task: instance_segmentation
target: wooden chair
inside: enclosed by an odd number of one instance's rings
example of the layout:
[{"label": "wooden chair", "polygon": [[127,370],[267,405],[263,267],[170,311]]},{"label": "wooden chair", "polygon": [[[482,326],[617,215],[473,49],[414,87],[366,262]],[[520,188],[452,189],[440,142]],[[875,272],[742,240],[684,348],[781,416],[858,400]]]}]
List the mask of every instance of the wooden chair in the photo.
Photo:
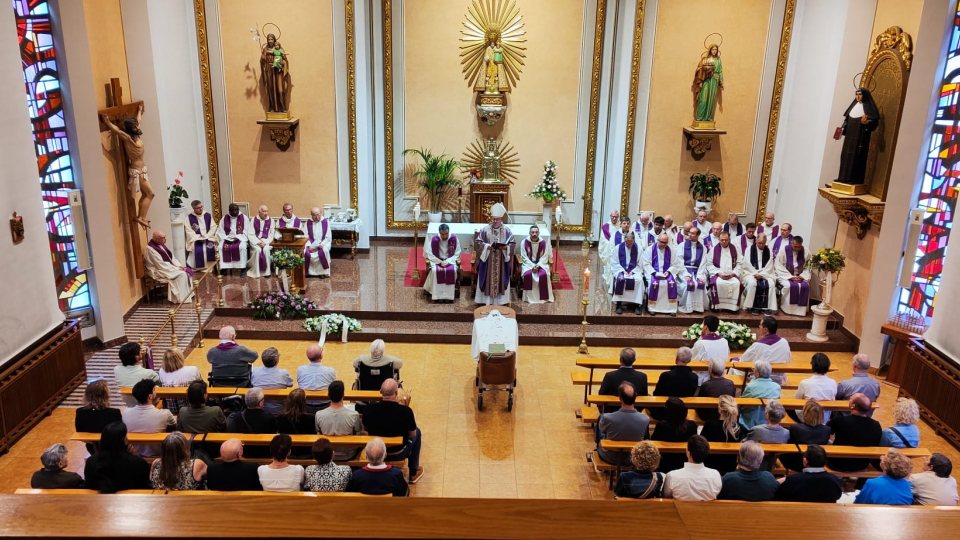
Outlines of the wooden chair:
[{"label": "wooden chair", "polygon": [[158,281],[146,274],[142,278],[142,285],[145,296],[145,303],[151,303],[152,298],[151,298],[156,291],[161,291],[159,298],[167,298],[167,283]]}]

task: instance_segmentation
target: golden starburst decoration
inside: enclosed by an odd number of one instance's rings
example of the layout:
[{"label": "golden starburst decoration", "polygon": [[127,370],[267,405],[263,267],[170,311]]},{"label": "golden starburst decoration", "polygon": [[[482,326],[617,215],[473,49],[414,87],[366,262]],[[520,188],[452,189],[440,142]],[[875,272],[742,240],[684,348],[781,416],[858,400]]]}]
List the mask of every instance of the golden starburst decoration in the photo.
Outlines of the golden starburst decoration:
[{"label": "golden starburst decoration", "polygon": [[[518,153],[510,143],[500,140],[496,142],[497,148],[497,154],[500,159],[500,175],[502,180],[512,185],[519,175],[520,167]],[[464,170],[477,170],[482,176],[482,168],[483,158],[485,154],[485,142],[479,139],[472,142],[465,152],[461,161]]]},{"label": "golden starburst decoration", "polygon": [[515,86],[523,67],[526,47],[519,44],[525,43],[522,17],[515,1],[501,0],[474,0],[463,23],[460,53],[464,76],[470,86],[476,86],[483,76],[484,54],[488,46],[499,45],[503,54],[503,67],[510,86]]}]

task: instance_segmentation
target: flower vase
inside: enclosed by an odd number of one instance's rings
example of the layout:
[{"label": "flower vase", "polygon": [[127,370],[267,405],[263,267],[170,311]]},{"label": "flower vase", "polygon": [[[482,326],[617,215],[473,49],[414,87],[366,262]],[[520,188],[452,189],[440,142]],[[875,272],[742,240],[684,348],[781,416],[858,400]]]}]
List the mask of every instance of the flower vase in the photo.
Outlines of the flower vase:
[{"label": "flower vase", "polygon": [[551,216],[554,211],[554,206],[552,202],[546,202],[546,200],[543,204],[543,210],[542,223],[549,225],[551,222]]},{"label": "flower vase", "polygon": [[287,293],[291,292],[290,291],[289,278],[288,269],[280,269],[281,285],[281,291]]},{"label": "flower vase", "polygon": [[827,271],[824,276],[820,277],[821,292],[822,302],[817,306],[823,309],[831,309],[832,294],[832,290],[839,277],[839,272],[836,273]]},{"label": "flower vase", "polygon": [[820,279],[823,293],[823,299],[820,304],[812,307],[813,317],[811,331],[806,336],[808,340],[822,343],[828,341],[827,330],[827,325],[830,317],[834,310],[830,305],[832,297],[832,288],[837,279],[833,272],[827,271],[825,277]]}]

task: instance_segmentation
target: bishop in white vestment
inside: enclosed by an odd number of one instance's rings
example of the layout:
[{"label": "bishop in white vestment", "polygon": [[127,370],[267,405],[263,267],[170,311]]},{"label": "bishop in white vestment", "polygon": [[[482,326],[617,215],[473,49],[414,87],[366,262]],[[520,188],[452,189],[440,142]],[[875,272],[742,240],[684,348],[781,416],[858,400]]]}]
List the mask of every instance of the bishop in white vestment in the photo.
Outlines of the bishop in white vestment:
[{"label": "bishop in white vestment", "polygon": [[805,316],[809,305],[810,279],[810,271],[806,267],[807,258],[802,244],[803,240],[800,236],[794,236],[789,246],[782,249],[776,257],[775,267],[778,283],[782,287],[780,299],[781,310],[790,315]]},{"label": "bishop in white vestment", "polygon": [[720,233],[719,244],[714,246],[707,260],[707,270],[710,277],[710,283],[707,290],[710,300],[711,309],[715,310],[719,309],[735,311],[739,311],[740,288],[741,284],[739,277],[740,260],[737,249],[730,242],[730,237],[728,233]]},{"label": "bishop in white vestment", "polygon": [[768,315],[773,315],[777,308],[777,303],[775,287],[776,283],[776,276],[774,268],[774,258],[769,247],[766,246],[766,235],[759,235],[754,245],[750,246],[742,258],[741,269],[741,278],[744,288],[742,308],[750,310],[753,315],[762,312]]},{"label": "bishop in white vestment", "polygon": [[318,207],[312,207],[311,212],[311,219],[306,221],[305,228],[308,238],[304,253],[305,265],[305,272],[307,276],[318,276],[322,278],[330,277],[330,249],[332,241],[332,233],[329,222],[322,214],[322,210]]},{"label": "bishop in white vestment", "polygon": [[510,280],[512,271],[515,247],[514,239],[511,230],[503,224],[503,217],[507,210],[501,202],[491,206],[491,224],[484,227],[480,232],[476,240],[474,250],[477,257],[477,287],[475,295],[475,302],[488,305],[503,305],[511,302],[511,293]]},{"label": "bishop in white vestment", "polygon": [[[778,322],[773,316],[765,316],[761,321],[758,331],[759,337],[744,353],[738,361],[745,362],[755,362],[763,359],[771,364],[789,364],[792,358],[790,346],[787,340],[778,335]],[[786,374],[773,372],[770,378],[782,386],[786,381]]]},{"label": "bishop in white vestment", "polygon": [[[282,216],[278,219],[276,227],[278,228],[296,228],[301,230],[305,235],[305,224],[306,220],[302,220],[294,214],[294,206],[290,203],[285,203],[282,208],[283,212]],[[281,235],[277,230],[275,238],[280,239]]]},{"label": "bishop in white vestment", "polygon": [[193,211],[189,214],[185,224],[185,244],[187,253],[186,262],[189,267],[195,269],[201,269],[215,260],[217,252],[218,228],[214,222],[211,214],[203,211],[202,201],[196,200],[191,203]]},{"label": "bishop in white vestment", "polygon": [[611,266],[613,278],[609,286],[609,292],[612,296],[612,301],[616,303],[616,314],[623,314],[622,302],[626,302],[635,305],[635,314],[640,315],[644,294],[644,284],[640,265],[641,261],[641,251],[634,232],[630,231],[626,233],[624,241],[618,247]]},{"label": "bishop in white vestment", "polygon": [[554,302],[550,272],[550,268],[552,252],[549,243],[539,238],[539,226],[533,225],[530,229],[528,238],[522,240],[520,252],[522,278],[523,300],[532,304]]},{"label": "bishop in white vestment", "polygon": [[261,205],[258,210],[258,214],[250,219],[250,224],[248,228],[248,242],[252,249],[252,256],[248,264],[247,275],[251,277],[266,277],[271,275],[271,264],[270,257],[272,249],[271,245],[275,234],[274,220],[270,218],[267,205]]},{"label": "bishop in white vestment", "polygon": [[693,227],[689,230],[688,238],[679,245],[679,255],[682,259],[684,268],[681,278],[685,285],[678,303],[678,311],[682,313],[704,312],[706,285],[709,280],[706,267],[707,250],[699,240],[700,232],[699,228]]},{"label": "bishop in white vestment", "polygon": [[167,283],[168,289],[168,300],[175,304],[193,298],[193,285],[192,281],[193,271],[181,263],[166,246],[166,235],[160,231],[155,231],[144,253],[144,269],[146,274],[157,282]]},{"label": "bishop in white vestment", "polygon": [[246,217],[240,213],[239,206],[232,202],[228,208],[228,214],[222,218],[218,230],[218,236],[220,240],[220,269],[241,269],[241,275],[245,275],[247,264],[247,252],[248,242]]},{"label": "bishop in white vestment", "polygon": [[649,288],[647,295],[647,308],[649,313],[664,313],[675,316],[678,308],[677,301],[684,288],[684,283],[678,278],[683,271],[683,265],[681,259],[676,256],[675,248],[669,243],[669,235],[665,232],[660,234],[656,243],[644,252],[642,257],[644,273]]},{"label": "bishop in white vestment", "polygon": [[450,233],[449,226],[445,222],[439,226],[439,235],[435,236],[426,242],[425,257],[432,268],[424,283],[424,288],[432,297],[433,301],[454,301],[457,285],[457,271],[461,252],[461,248],[458,237]]}]

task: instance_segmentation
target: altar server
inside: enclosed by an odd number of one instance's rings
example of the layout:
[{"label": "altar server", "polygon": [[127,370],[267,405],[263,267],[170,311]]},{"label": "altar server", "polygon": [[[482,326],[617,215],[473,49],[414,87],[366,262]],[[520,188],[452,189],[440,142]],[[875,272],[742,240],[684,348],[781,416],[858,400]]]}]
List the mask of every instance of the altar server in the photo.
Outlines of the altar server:
[{"label": "altar server", "polygon": [[192,281],[193,271],[180,262],[166,245],[166,235],[160,231],[155,230],[144,253],[144,269],[146,274],[157,282],[166,283],[168,287],[168,300],[175,304],[192,298],[193,285]]},{"label": "altar server", "polygon": [[235,203],[231,203],[228,208],[228,214],[222,218],[218,230],[218,236],[220,240],[220,269],[224,270],[237,268],[241,270],[241,276],[246,276],[248,242],[247,229],[248,223],[245,216],[240,213],[239,206]]},{"label": "altar server", "polygon": [[678,311],[682,313],[704,312],[706,285],[709,280],[706,267],[707,250],[699,240],[700,229],[696,227],[691,227],[688,234],[688,238],[678,246],[679,256],[683,262],[684,270],[681,277],[685,285],[678,303]]},{"label": "altar server", "polygon": [[554,302],[550,272],[552,253],[549,243],[539,238],[539,226],[534,225],[530,228],[529,237],[521,242],[520,256],[522,263],[522,278],[523,300],[530,303]]},{"label": "altar server", "polygon": [[779,232],[780,226],[775,223],[775,214],[772,212],[767,212],[765,215],[764,221],[757,226],[757,234],[766,234],[769,241],[779,236]]},{"label": "altar server", "polygon": [[217,242],[218,238],[217,234],[218,228],[210,213],[204,212],[203,203],[195,199],[191,204],[193,211],[188,217],[185,228],[185,242],[187,254],[186,260],[188,266],[194,269],[201,269],[216,259]]},{"label": "altar server", "polygon": [[[755,362],[763,360],[773,364],[786,364],[791,362],[791,349],[787,340],[778,335],[778,322],[773,316],[765,316],[761,320],[758,332],[759,338],[744,352],[739,361],[744,362]],[[786,381],[786,375],[782,373],[773,373],[770,378],[782,386]]]},{"label": "altar server", "polygon": [[[284,203],[282,207],[282,215],[278,220],[276,225],[277,229],[282,228],[296,228],[305,231],[305,224],[307,220],[302,220],[294,214],[294,206],[290,203]],[[276,239],[280,239],[281,236],[279,231],[277,231],[275,237]]]},{"label": "altar server", "polygon": [[781,250],[788,249],[791,241],[793,237],[792,232],[792,225],[788,223],[782,223],[779,228],[779,236],[773,239],[771,247],[771,251],[774,257],[777,257]]},{"label": "altar server", "polygon": [[683,262],[677,255],[675,249],[670,243],[668,233],[664,232],[657,237],[657,243],[644,252],[642,257],[644,273],[649,288],[647,295],[647,310],[651,313],[665,313],[675,317],[678,308],[677,300],[685,288],[685,283],[678,278],[683,271]]},{"label": "altar server", "polygon": [[741,257],[745,256],[747,252],[747,249],[754,245],[756,238],[756,224],[751,222],[746,225],[745,233],[732,241],[739,250]]},{"label": "altar server", "polygon": [[774,258],[768,245],[766,235],[760,234],[756,239],[756,243],[748,248],[747,252],[742,254],[741,275],[744,291],[742,307],[749,310],[752,314],[756,315],[762,312],[767,315],[773,315],[777,308],[777,302],[775,289],[776,277],[774,266]]},{"label": "altar server", "polygon": [[475,296],[475,302],[490,305],[502,305],[510,303],[510,278],[512,272],[515,247],[514,239],[511,230],[503,224],[503,217],[506,212],[505,206],[500,202],[491,207],[491,223],[482,229],[477,238],[474,251],[478,258],[477,267],[478,284]]},{"label": "altar server", "polygon": [[461,252],[461,248],[458,237],[450,233],[449,225],[444,223],[439,226],[439,234],[426,242],[425,257],[431,266],[431,271],[424,283],[424,288],[432,297],[433,301],[454,301],[457,285],[457,272]]},{"label": "altar server", "polygon": [[[806,267],[807,257],[803,245],[803,239],[799,236],[793,236],[789,247],[782,248],[775,260],[775,270],[778,282],[782,288],[780,299],[781,309],[787,314],[799,316],[805,316],[809,305],[810,279],[810,271]],[[781,227],[787,227],[786,223]]]},{"label": "altar server", "polygon": [[618,247],[611,266],[613,278],[609,286],[609,292],[612,296],[612,301],[616,303],[616,314],[623,314],[622,302],[626,302],[635,306],[634,313],[640,316],[644,293],[644,284],[640,265],[641,261],[641,250],[636,240],[636,234],[632,231],[625,233],[625,240]]},{"label": "altar server", "polygon": [[711,310],[723,309],[735,312],[739,310],[740,286],[739,271],[741,261],[736,248],[731,245],[729,233],[721,232],[719,236],[719,244],[712,248],[707,259],[707,271],[710,279],[707,291],[710,301]]},{"label": "altar server", "polygon": [[312,207],[311,212],[311,219],[307,220],[304,225],[308,238],[304,253],[306,275],[319,277],[324,279],[330,276],[330,250],[332,239],[332,232],[329,221],[324,217],[320,207]]},{"label": "altar server", "polygon": [[270,277],[271,267],[270,257],[272,249],[271,245],[275,234],[275,227],[273,219],[269,215],[267,205],[261,205],[258,210],[258,214],[250,218],[250,224],[248,228],[248,242],[252,249],[252,255],[248,264],[247,275],[251,277]]}]

